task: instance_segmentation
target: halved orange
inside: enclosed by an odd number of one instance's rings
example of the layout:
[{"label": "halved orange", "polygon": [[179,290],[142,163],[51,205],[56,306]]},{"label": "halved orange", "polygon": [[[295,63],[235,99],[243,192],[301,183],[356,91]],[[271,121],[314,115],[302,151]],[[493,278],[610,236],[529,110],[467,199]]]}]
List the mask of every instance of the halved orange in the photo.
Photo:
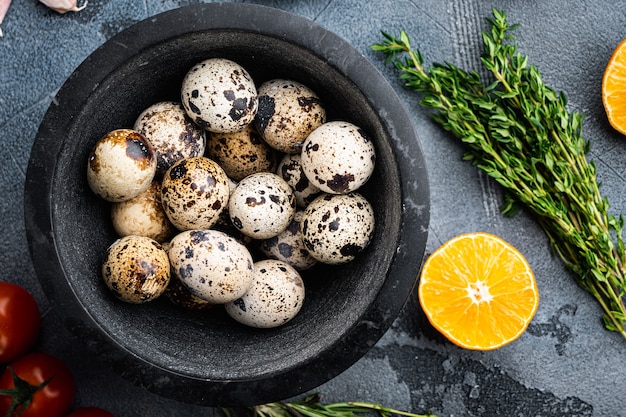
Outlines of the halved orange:
[{"label": "halved orange", "polygon": [[418,290],[420,304],[430,323],[453,343],[463,348],[475,350],[494,350],[517,339],[526,330],[538,307],[539,295],[534,275],[526,258],[513,246],[497,236],[482,231],[456,236],[442,245],[427,258],[422,268]]},{"label": "halved orange", "polygon": [[614,50],[606,66],[602,81],[602,102],[610,124],[615,129],[621,133],[626,135],[626,39],[624,39]]}]

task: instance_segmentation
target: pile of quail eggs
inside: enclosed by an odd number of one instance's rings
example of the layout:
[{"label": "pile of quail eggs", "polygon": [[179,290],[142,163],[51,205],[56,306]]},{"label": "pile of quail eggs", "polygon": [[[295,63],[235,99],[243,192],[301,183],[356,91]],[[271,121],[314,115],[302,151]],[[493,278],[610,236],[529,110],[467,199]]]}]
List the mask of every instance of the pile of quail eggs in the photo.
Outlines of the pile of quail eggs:
[{"label": "pile of quail eggs", "polygon": [[277,327],[291,320],[303,306],[305,291],[301,272],[319,263],[339,264],[351,261],[369,244],[374,228],[374,216],[371,204],[357,191],[372,175],[375,163],[375,148],[362,129],[347,121],[328,121],[321,99],[308,87],[294,80],[272,79],[257,86],[247,70],[232,60],[212,57],[193,66],[182,81],[180,102],[159,102],[145,109],[138,117],[133,127],[114,130],[100,138],[91,151],[87,165],[87,179],[92,192],[111,203],[112,224],[119,237],[107,250],[102,266],[102,279],[117,298],[130,303],[143,303],[164,295],[176,304],[189,308],[200,309],[222,304],[230,317],[243,324],[261,328]]}]

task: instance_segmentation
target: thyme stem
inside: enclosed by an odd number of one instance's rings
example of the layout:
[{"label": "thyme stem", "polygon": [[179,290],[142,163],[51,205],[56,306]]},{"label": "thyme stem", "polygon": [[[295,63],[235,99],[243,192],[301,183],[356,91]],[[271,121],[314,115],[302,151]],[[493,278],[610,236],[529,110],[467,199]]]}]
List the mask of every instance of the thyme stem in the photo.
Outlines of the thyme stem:
[{"label": "thyme stem", "polygon": [[[385,407],[380,404],[368,402],[341,402],[326,404],[320,403],[320,394],[312,394],[302,400],[289,402],[274,402],[256,406],[250,408],[253,417],[360,417],[367,414],[376,413],[381,417],[390,417],[394,415],[409,417],[437,417],[432,413],[422,414],[417,414]],[[235,417],[235,413],[232,409],[226,408],[221,408],[222,412],[228,417]]]},{"label": "thyme stem", "polygon": [[519,25],[509,25],[505,12],[493,9],[493,18],[486,18],[490,29],[482,33],[483,49],[481,63],[494,79],[486,86],[475,71],[466,71],[449,64],[436,63],[425,69],[420,51],[412,48],[408,34],[402,29],[398,38],[382,31],[383,42],[371,46],[386,56],[386,62],[394,65],[406,87],[423,95],[420,105],[433,110],[433,119],[467,146],[464,158],[485,172],[504,188],[505,196],[502,214],[512,215],[522,206],[536,218],[546,235],[554,252],[574,274],[577,283],[595,298],[603,311],[605,327],[626,337],[626,309],[623,298],[626,291],[625,248],[622,236],[623,218],[609,214],[609,202],[600,193],[593,161],[588,161],[589,144],[582,136],[582,114],[567,111],[567,100],[564,93],[559,94],[545,85],[537,68],[528,64],[528,58],[518,52],[511,33]]}]

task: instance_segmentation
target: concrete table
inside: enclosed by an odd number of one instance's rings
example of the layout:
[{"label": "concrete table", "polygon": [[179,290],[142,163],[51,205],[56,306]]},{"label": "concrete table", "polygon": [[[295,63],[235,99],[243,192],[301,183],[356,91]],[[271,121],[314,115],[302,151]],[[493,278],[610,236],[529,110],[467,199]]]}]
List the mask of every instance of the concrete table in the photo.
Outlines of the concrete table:
[{"label": "concrete table", "polygon": [[[551,0],[538,2],[459,0],[434,1],[384,0],[367,2],[355,0],[253,1],[308,17],[346,39],[374,63],[393,85],[412,116],[428,164],[431,192],[431,223],[427,254],[450,238],[464,232],[485,231],[499,235],[519,249],[527,257],[537,277],[542,304],[526,333],[516,342],[493,352],[466,351],[449,344],[426,323],[414,294],[393,326],[368,354],[342,374],[317,389],[324,402],[364,400],[418,413],[430,410],[440,416],[624,416],[626,343],[620,335],[602,329],[600,308],[590,296],[578,287],[561,262],[550,254],[547,239],[532,218],[523,212],[510,219],[499,214],[502,192],[494,182],[462,159],[463,147],[431,121],[427,111],[418,105],[419,97],[403,88],[392,68],[385,66],[381,55],[372,52],[368,46],[381,40],[380,29],[395,34],[404,28],[424,54],[426,63],[448,61],[465,68],[478,68],[481,45],[480,33],[493,6],[506,11],[511,22],[522,23],[515,35],[520,48],[540,70],[547,85],[568,94],[570,110],[585,113],[584,135],[591,143],[591,157],[596,163],[603,194],[609,198],[614,215],[626,211],[623,193],[626,152],[626,139],[609,127],[602,106],[600,92],[602,73],[614,47],[626,36],[626,1],[608,2]],[[65,79],[93,50],[122,29],[158,13],[199,1],[167,0],[156,2],[92,0],[82,12],[59,15],[34,0],[14,1],[2,25],[4,35],[0,40],[0,209],[1,221],[0,279],[21,284],[34,294],[43,314],[42,332],[37,348],[57,355],[70,366],[79,384],[75,406],[101,406],[120,416],[208,416],[212,410],[163,398],[139,389],[84,355],[69,337],[38,283],[28,252],[23,223],[23,188],[29,152],[41,119]]]}]

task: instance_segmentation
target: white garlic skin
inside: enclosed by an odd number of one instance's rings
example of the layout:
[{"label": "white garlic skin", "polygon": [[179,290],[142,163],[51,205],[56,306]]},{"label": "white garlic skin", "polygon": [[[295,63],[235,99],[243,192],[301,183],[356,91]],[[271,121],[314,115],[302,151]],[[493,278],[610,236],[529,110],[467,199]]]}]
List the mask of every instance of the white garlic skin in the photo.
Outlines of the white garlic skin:
[{"label": "white garlic skin", "polygon": [[282,261],[269,259],[259,261],[254,264],[254,282],[250,289],[240,298],[229,303],[225,304],[225,311],[235,320],[245,325],[258,328],[273,328],[283,325],[293,319],[301,309],[305,298],[305,289],[303,281],[298,272],[290,265]]},{"label": "white garlic skin", "polygon": [[[0,24],[2,24],[2,23],[11,3],[11,0],[0,0]],[[2,37],[3,36],[2,31],[0,28],[0,37]]]},{"label": "white garlic skin", "polygon": [[87,7],[88,2],[84,1],[83,5],[79,7],[75,0],[38,0],[43,4],[55,11],[61,14],[68,12],[77,12],[82,10]]}]

